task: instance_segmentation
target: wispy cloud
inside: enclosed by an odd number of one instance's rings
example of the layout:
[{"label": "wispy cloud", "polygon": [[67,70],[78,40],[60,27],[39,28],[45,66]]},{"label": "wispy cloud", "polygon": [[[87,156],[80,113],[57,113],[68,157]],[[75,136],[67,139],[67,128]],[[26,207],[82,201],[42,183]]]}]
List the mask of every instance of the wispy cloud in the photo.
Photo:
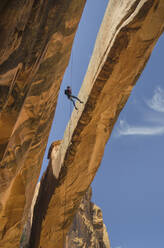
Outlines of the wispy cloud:
[{"label": "wispy cloud", "polygon": [[162,88],[158,87],[157,87],[152,98],[153,99],[147,100],[145,101],[147,105],[150,109],[145,115],[144,113],[144,120],[146,116],[146,119],[149,125],[143,125],[137,126],[128,124],[127,121],[123,120],[120,120],[117,130],[117,135],[120,136],[137,135],[144,136],[163,135],[164,133],[164,115],[161,113],[164,113],[164,91]]},{"label": "wispy cloud", "polygon": [[159,87],[155,90],[153,97],[152,98],[152,99],[146,101],[146,102],[149,107],[155,111],[160,112],[164,112],[164,90]]},{"label": "wispy cloud", "polygon": [[110,247],[113,248],[124,248],[121,246],[116,246],[114,247]]},{"label": "wispy cloud", "polygon": [[143,126],[133,126],[129,125],[126,121],[121,120],[119,124],[118,130],[116,131],[118,131],[118,135],[120,136],[125,135],[123,136],[132,135],[148,135],[146,136],[150,135],[148,136],[159,135],[163,135],[164,133],[164,126],[157,126],[153,127]]}]

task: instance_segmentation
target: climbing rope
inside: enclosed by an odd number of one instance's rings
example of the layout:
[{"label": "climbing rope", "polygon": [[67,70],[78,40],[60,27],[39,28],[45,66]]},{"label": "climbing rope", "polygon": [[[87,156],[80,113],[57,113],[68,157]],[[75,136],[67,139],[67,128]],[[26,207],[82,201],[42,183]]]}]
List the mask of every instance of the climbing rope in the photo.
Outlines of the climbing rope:
[{"label": "climbing rope", "polygon": [[[63,226],[63,242],[65,245],[66,236],[65,238],[64,232],[65,216],[66,212],[66,208],[67,200],[66,196],[67,184],[65,179],[64,188],[64,209],[63,213],[64,217]],[[72,51],[70,61],[70,86],[72,90],[73,71],[73,48],[72,46]],[[71,102],[70,100],[69,111],[69,122],[68,126],[69,124],[68,129],[68,144],[69,146],[71,135]]]},{"label": "climbing rope", "polygon": [[[70,82],[71,86],[70,84],[72,90],[72,87],[73,83],[72,85],[73,79],[73,48],[72,46],[71,60],[71,66],[70,70],[71,76]],[[70,142],[71,128],[71,100],[70,103],[70,107],[69,120],[70,118],[69,127],[69,134],[68,132],[69,142]]]}]

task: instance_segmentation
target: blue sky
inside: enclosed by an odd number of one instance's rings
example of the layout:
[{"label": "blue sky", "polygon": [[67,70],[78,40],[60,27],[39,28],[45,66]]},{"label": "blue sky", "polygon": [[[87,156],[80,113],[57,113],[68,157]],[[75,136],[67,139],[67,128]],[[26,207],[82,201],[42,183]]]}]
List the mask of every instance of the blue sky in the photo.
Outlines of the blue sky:
[{"label": "blue sky", "polygon": [[[159,40],[145,69],[133,90],[133,91],[115,126],[105,150],[104,156],[99,170],[92,185],[93,189],[93,201],[102,208],[104,221],[107,227],[111,243],[112,248],[160,248],[164,246],[164,165],[163,161],[164,119],[164,74],[162,57],[164,50],[164,34]],[[69,110],[70,106],[68,100],[64,94],[64,88],[68,85],[72,85],[74,95],[78,95],[92,52],[97,33],[103,17],[108,0],[88,0],[75,38],[71,60],[72,67],[69,65],[65,73],[60,92],[58,104],[45,156],[47,156],[47,151],[52,141],[62,139],[69,117]],[[44,169],[48,162],[45,157],[43,163]]]}]

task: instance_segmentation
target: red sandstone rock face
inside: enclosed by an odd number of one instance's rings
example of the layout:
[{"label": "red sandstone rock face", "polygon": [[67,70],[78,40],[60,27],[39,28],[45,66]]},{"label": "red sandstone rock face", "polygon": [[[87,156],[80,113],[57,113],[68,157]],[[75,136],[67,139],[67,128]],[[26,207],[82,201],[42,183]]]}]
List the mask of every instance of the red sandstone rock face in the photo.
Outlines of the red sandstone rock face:
[{"label": "red sandstone rock face", "polygon": [[91,248],[110,248],[110,245],[108,236],[105,225],[104,225],[102,216],[102,212],[100,208],[91,202],[91,188],[89,188],[89,189],[84,196],[81,202],[77,212],[74,218],[69,232],[66,236],[66,240],[65,243],[64,248],[82,248],[86,247]]},{"label": "red sandstone rock face", "polygon": [[[54,1],[48,0],[30,1],[6,0],[0,4],[0,26],[1,30],[0,65],[0,121],[0,156],[1,160],[0,169],[0,247],[11,248],[18,247],[21,231],[31,205],[34,190],[38,177],[56,105],[59,87],[68,61],[75,31],[84,6],[85,0],[74,0]],[[52,156],[47,170],[42,180],[34,211],[30,244],[30,248],[45,247],[59,248],[63,247],[66,234],[69,230],[74,216],[83,196],[91,183],[100,164],[106,143],[120,112],[124,106],[137,79],[140,75],[148,59],[157,40],[164,28],[164,0],[130,0],[120,1],[110,0],[96,43],[94,51],[79,96],[86,104],[79,106],[78,113],[74,111],[56,156]]]},{"label": "red sandstone rock face", "polygon": [[[84,81],[78,97],[86,103],[78,106],[79,111],[74,111],[67,127],[62,141],[57,154],[54,159],[52,157],[47,170],[46,175],[41,183],[43,190],[40,190],[35,208],[30,243],[30,248],[45,247],[54,248],[63,247],[65,235],[69,230],[74,216],[77,210],[83,196],[91,183],[100,164],[102,159],[105,146],[120,112],[124,106],[153,49],[154,46],[164,28],[164,1],[150,0],[130,0],[120,1],[110,0],[105,16],[98,35],[93,53]],[[47,186],[49,189],[49,194],[43,191]],[[38,233],[40,236],[40,241],[38,241]],[[37,218],[39,212],[39,223]],[[44,199],[44,206],[42,204]]]},{"label": "red sandstone rock face", "polygon": [[[63,248],[70,248],[68,247],[75,248],[110,248],[110,244],[105,224],[103,223],[102,212],[100,208],[93,203],[91,202],[92,190],[90,187],[87,192],[86,192],[74,217],[72,223],[71,227],[69,231],[66,236],[65,244],[64,244]],[[20,248],[27,248],[28,244],[29,236],[31,228],[31,223],[33,211],[33,207],[32,205],[32,210],[29,215],[28,221],[27,221],[22,235],[20,244]],[[40,187],[40,183],[38,183],[35,192],[34,196],[33,203],[36,201]],[[52,144],[56,146],[57,144],[56,142],[52,143]]]},{"label": "red sandstone rock face", "polygon": [[18,247],[22,226],[25,220],[30,207],[35,186],[37,182],[44,153],[56,106],[59,88],[66,68],[68,63],[73,40],[81,15],[86,0],[67,0],[61,1],[41,0],[37,1],[33,0],[26,1],[10,0],[5,0],[0,3],[0,107],[0,210],[0,247],[13,247],[13,241],[15,247]]}]

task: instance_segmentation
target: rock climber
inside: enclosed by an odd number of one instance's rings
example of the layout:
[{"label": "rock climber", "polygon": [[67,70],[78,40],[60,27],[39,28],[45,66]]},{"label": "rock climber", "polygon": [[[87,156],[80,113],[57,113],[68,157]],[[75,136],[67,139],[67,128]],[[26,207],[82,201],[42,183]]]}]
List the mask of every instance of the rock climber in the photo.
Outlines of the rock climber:
[{"label": "rock climber", "polygon": [[74,102],[73,98],[77,100],[81,103],[84,103],[77,97],[72,95],[72,91],[70,86],[67,86],[67,87],[64,92],[65,92],[65,95],[67,95],[68,99],[72,101],[74,106],[77,111],[78,109],[75,104],[75,100]]}]

